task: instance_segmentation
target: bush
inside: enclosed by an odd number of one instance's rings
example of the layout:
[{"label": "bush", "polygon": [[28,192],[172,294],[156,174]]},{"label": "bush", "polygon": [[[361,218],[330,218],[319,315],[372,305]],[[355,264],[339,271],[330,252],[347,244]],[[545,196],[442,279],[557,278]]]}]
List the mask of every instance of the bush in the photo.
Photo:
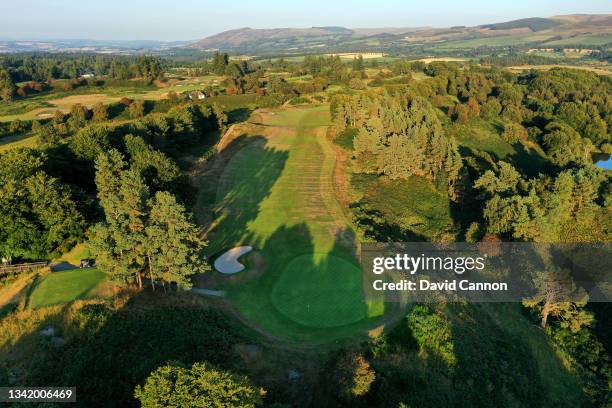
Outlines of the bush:
[{"label": "bush", "polygon": [[363,355],[356,353],[349,353],[339,357],[335,365],[332,382],[335,386],[341,397],[349,399],[356,397],[360,397],[369,392],[371,386],[375,379],[375,372],[371,367],[369,362],[365,359]]},{"label": "bush", "polygon": [[142,100],[137,100],[130,104],[128,109],[131,118],[136,118],[143,117],[145,114],[145,102]]},{"label": "bush", "polygon": [[352,78],[349,82],[349,86],[351,89],[358,90],[365,90],[367,86],[365,84],[361,79],[357,78]]},{"label": "bush", "polygon": [[142,408],[173,407],[224,407],[249,408],[261,403],[261,397],[258,389],[251,384],[247,377],[239,376],[217,369],[205,363],[196,363],[190,368],[186,368],[179,365],[166,365],[155,370],[147,379],[143,387],[137,386],[135,390],[135,397],[140,401]]},{"label": "bush", "polygon": [[517,143],[528,140],[528,133],[526,129],[522,126],[516,123],[510,123],[504,126],[504,130],[502,136],[507,142],[511,144]]}]

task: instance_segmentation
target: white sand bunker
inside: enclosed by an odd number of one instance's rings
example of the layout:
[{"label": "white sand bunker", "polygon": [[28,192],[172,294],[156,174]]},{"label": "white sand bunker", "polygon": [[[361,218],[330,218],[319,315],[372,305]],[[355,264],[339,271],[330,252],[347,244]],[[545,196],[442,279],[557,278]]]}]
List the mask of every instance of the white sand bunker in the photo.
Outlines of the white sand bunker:
[{"label": "white sand bunker", "polygon": [[215,269],[221,273],[226,274],[234,274],[240,272],[245,269],[245,266],[239,262],[238,263],[238,258],[245,254],[250,252],[253,248],[250,246],[241,246],[230,249],[215,260],[214,265]]}]

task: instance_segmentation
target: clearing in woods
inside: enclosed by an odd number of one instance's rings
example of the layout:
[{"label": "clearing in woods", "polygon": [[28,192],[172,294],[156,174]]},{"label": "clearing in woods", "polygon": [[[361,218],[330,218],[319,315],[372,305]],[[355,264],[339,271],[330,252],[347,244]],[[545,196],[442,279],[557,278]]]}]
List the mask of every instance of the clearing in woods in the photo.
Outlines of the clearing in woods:
[{"label": "clearing in woods", "polygon": [[[223,278],[218,284],[243,317],[259,329],[274,336],[315,341],[335,339],[363,333],[380,323],[387,305],[380,299],[373,300],[367,290],[356,255],[356,236],[335,197],[332,180],[336,156],[326,134],[330,119],[327,105],[258,112],[252,116],[252,122],[230,142],[224,145],[218,158],[224,167],[218,172],[218,186],[213,198],[200,197],[195,212],[207,198],[215,213],[214,226],[208,235],[210,253],[218,255],[230,248],[241,245],[252,245],[255,251],[239,261],[248,267],[234,278]],[[233,152],[228,158],[222,152],[227,149]],[[253,255],[257,256],[263,262],[253,262]],[[363,299],[368,292],[368,302]]]}]

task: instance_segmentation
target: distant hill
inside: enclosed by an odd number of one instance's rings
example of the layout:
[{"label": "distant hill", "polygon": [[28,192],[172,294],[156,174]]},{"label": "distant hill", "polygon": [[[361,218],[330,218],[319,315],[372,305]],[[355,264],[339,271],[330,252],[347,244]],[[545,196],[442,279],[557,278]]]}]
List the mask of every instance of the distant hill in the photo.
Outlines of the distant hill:
[{"label": "distant hill", "polygon": [[612,45],[612,14],[593,15],[575,14],[547,18],[535,17],[495,23],[472,27],[456,26],[448,28],[412,27],[348,28],[333,26],[327,27],[262,29],[242,28],[223,32],[189,44],[186,48],[202,50],[220,50],[236,54],[255,55],[289,55],[294,54],[350,52],[428,53],[435,54],[440,52],[460,54],[462,50],[468,50],[480,47],[513,47],[550,48],[568,46],[587,47]]},{"label": "distant hill", "polygon": [[543,30],[552,28],[558,26],[562,24],[562,22],[550,19],[544,18],[527,18],[501,23],[485,25],[480,27],[487,28],[494,30],[506,30],[518,28],[528,28],[535,32]]},{"label": "distant hill", "polygon": [[206,38],[189,45],[189,48],[205,49],[216,48],[228,49],[239,48],[243,44],[286,39],[307,38],[311,39],[316,38],[350,37],[355,33],[352,30],[340,27],[323,27],[299,28],[253,29],[246,27],[223,32]]}]

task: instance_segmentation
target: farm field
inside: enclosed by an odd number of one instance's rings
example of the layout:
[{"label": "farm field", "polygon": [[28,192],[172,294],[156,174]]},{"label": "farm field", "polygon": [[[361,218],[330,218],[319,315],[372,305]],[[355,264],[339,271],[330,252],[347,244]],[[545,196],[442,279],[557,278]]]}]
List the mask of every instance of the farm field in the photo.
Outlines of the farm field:
[{"label": "farm field", "polygon": [[534,69],[535,70],[549,70],[555,68],[561,68],[582,70],[589,71],[593,72],[599,75],[605,75],[607,76],[612,75],[612,67],[608,65],[604,65],[596,67],[591,66],[571,65],[572,66],[557,64],[551,64],[547,65],[533,65],[511,66],[507,68],[513,71],[522,71]]},{"label": "farm field", "polygon": [[514,45],[533,41],[530,35],[515,35],[511,36],[501,36],[480,38],[465,40],[447,41],[433,47],[435,49],[442,50],[465,49],[470,49],[483,46],[488,46],[493,47]]},{"label": "farm field", "polygon": [[86,298],[93,295],[95,290],[104,280],[107,276],[103,272],[94,268],[89,269],[77,269],[59,272],[53,272],[42,277],[41,281],[37,283],[29,299],[29,307],[34,308],[68,303],[78,299]]},{"label": "farm field", "polygon": [[332,176],[335,160],[330,142],[326,137],[326,127],[329,123],[328,106],[318,106],[257,113],[254,119],[259,123],[251,128],[251,132],[235,140],[225,149],[233,149],[232,143],[240,145],[221,173],[215,197],[216,228],[210,234],[209,253],[216,254],[238,245],[252,245],[260,262],[248,262],[243,277],[221,281],[219,288],[226,291],[228,299],[245,319],[266,333],[283,338],[319,341],[364,333],[381,319],[385,310],[383,301],[365,302],[361,270],[355,256],[356,236],[335,197],[332,184]]}]

